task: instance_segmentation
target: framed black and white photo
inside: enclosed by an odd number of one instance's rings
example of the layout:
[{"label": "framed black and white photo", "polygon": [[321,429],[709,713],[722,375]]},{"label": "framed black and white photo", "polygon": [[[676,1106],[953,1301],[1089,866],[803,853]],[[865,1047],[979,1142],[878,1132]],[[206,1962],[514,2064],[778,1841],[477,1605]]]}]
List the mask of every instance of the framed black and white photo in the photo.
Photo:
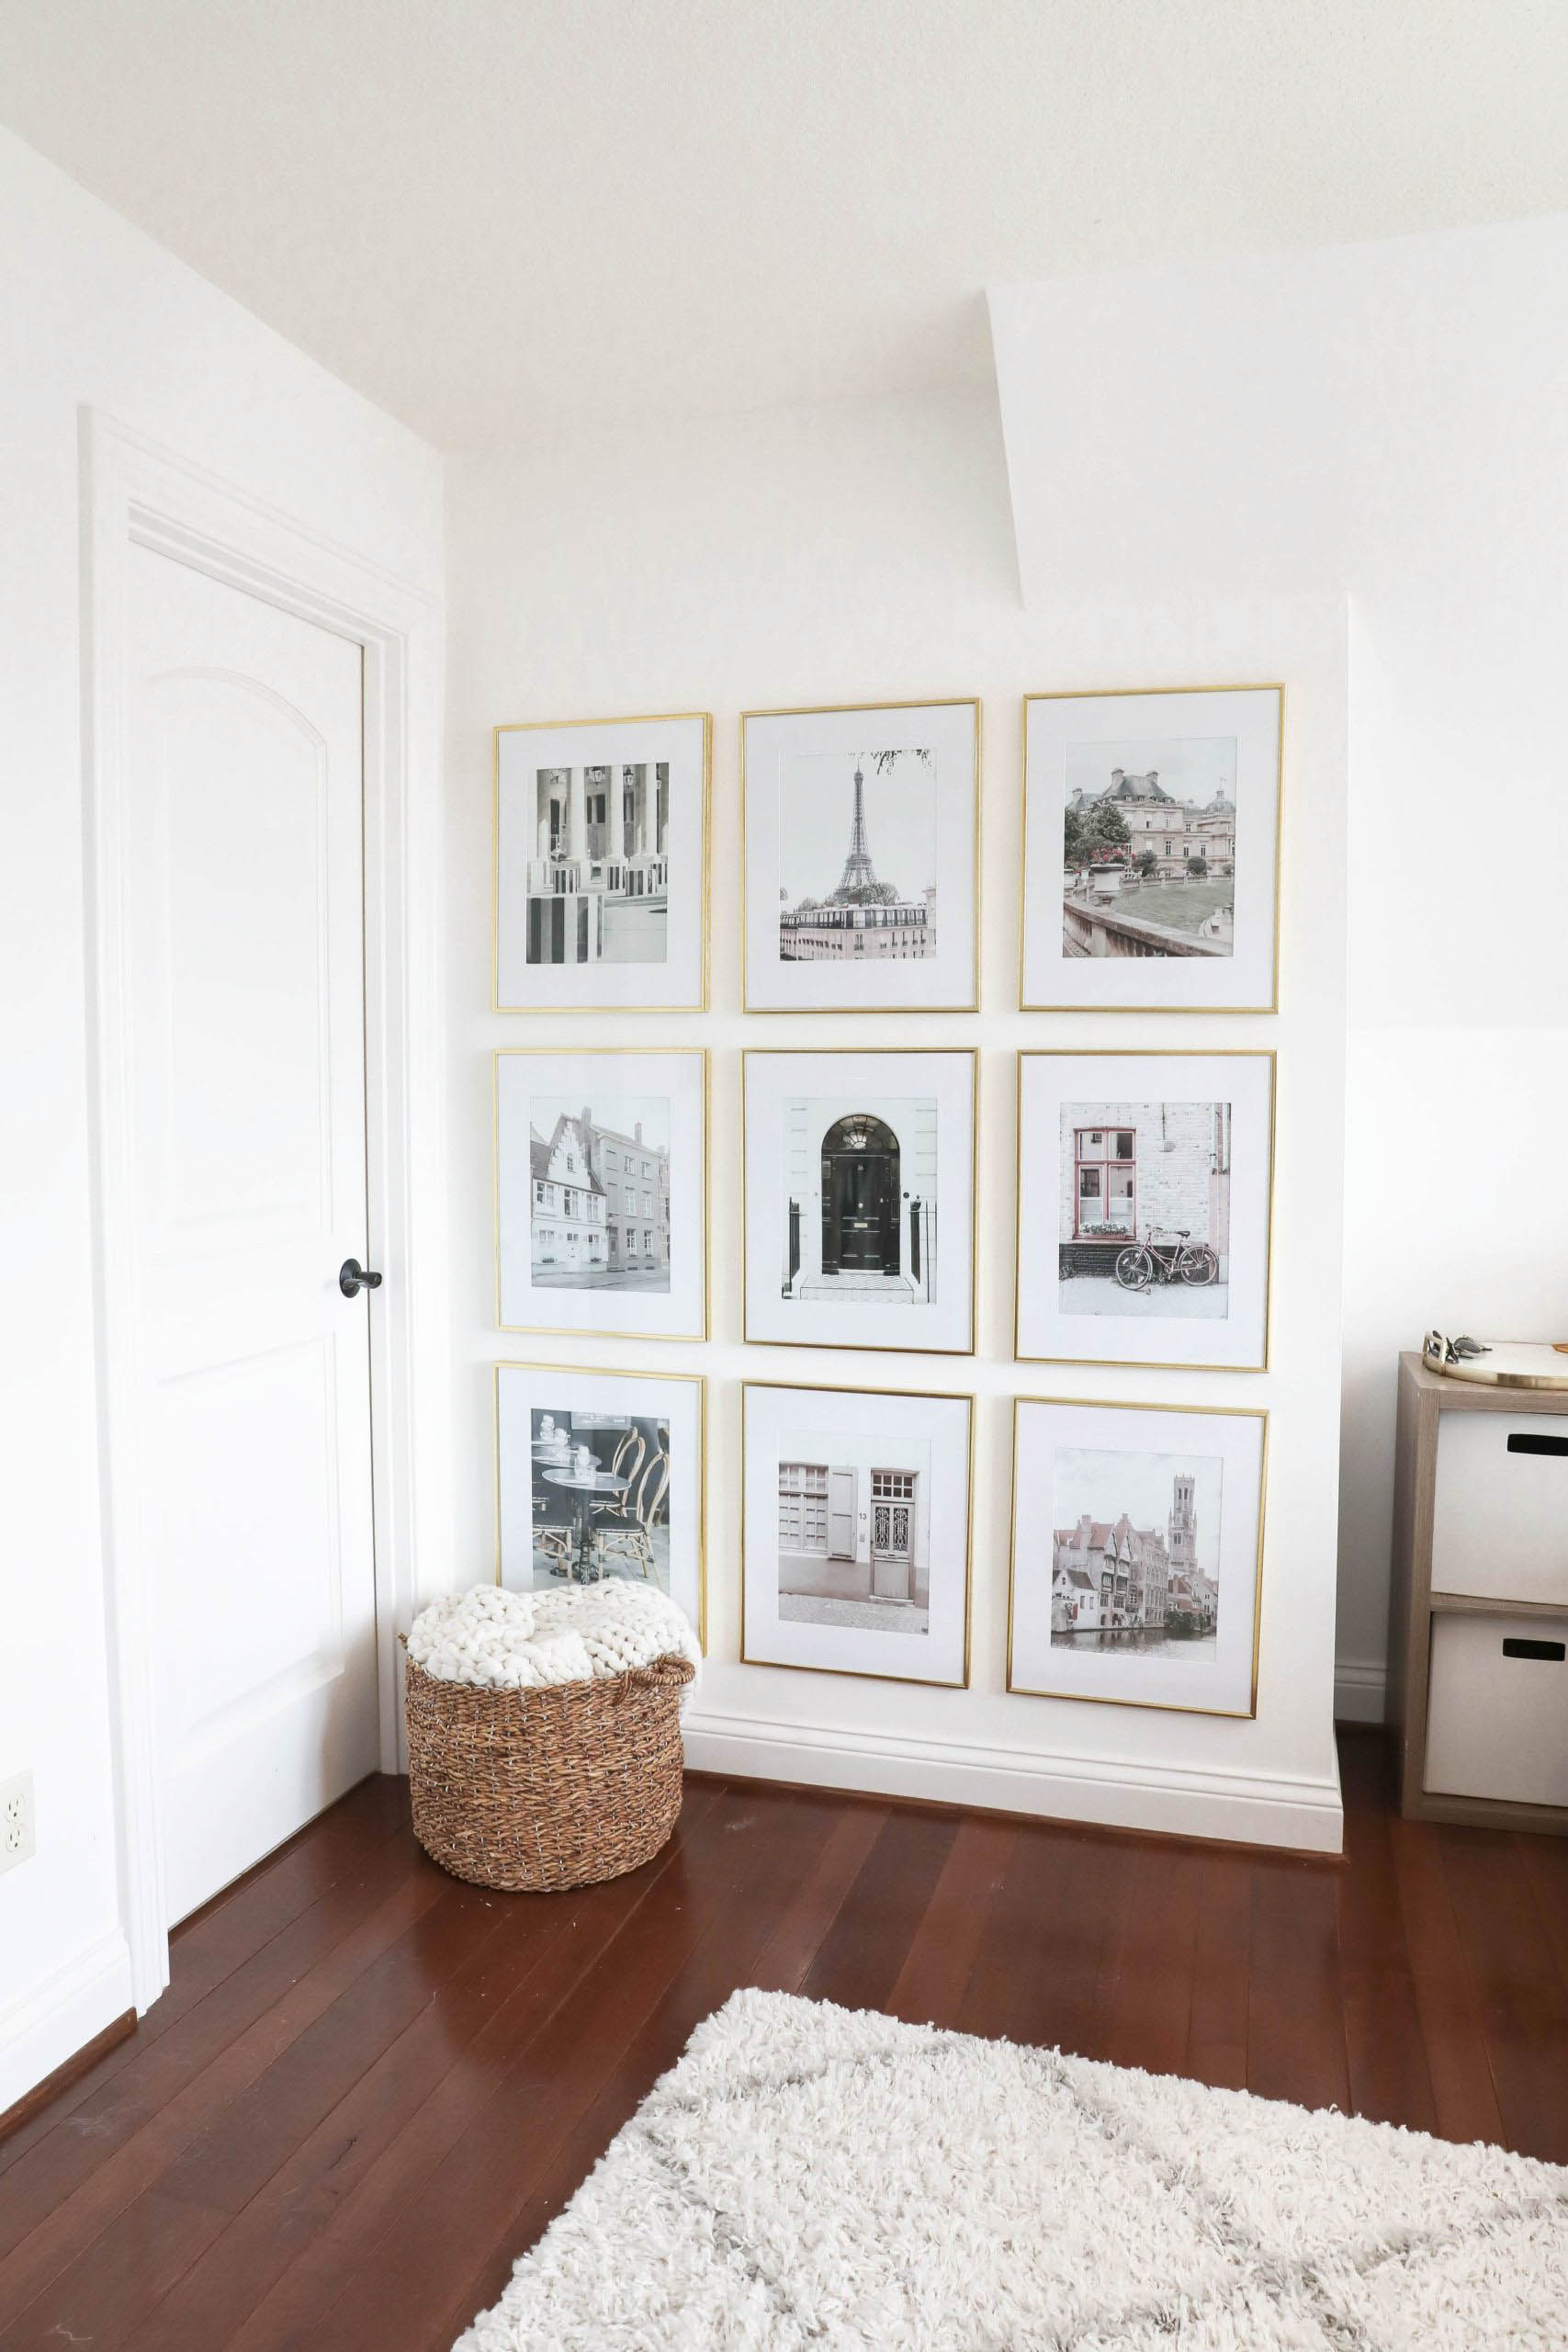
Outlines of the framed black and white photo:
[{"label": "framed black and white photo", "polygon": [[649,1583],[678,1603],[705,1647],[705,1382],[699,1376],[570,1369],[528,1363],[501,1363],[496,1368],[498,1580],[510,1590],[546,1590],[615,1577]]},{"label": "framed black and white photo", "polygon": [[707,1327],[706,1237],[707,1057],[702,1048],[654,1051],[561,1048],[499,1051],[494,1062],[499,1320],[502,1328],[684,1340],[705,1340]]},{"label": "framed black and white photo", "polygon": [[895,1048],[870,1052],[752,1050],[743,1056],[745,1114],[745,1337],[751,1342],[968,1353],[974,1351],[976,1054],[968,1049],[927,1052]]},{"label": "framed black and white photo", "polygon": [[973,1399],[965,1396],[905,1394],[746,1383],[742,1388],[743,1499],[741,1661],[957,1687],[967,1685]]},{"label": "framed black and white photo", "polygon": [[1263,1411],[1111,1405],[1020,1397],[1016,1402],[1008,1690],[1013,1692],[1242,1717],[1256,1715],[1267,1423]]},{"label": "framed black and white photo", "polygon": [[494,995],[496,1010],[701,1010],[706,1005],[707,851],[711,721],[706,713],[504,726],[495,729]]},{"label": "framed black and white photo", "polygon": [[746,1010],[752,1012],[974,1010],[976,1006],[980,706],[975,699],[750,713],[742,720]]},{"label": "framed black and white photo", "polygon": [[1269,685],[1038,695],[1024,699],[1024,866],[1021,1004],[1029,1010],[1274,1011],[1277,1003],[1278,878],[1283,689]]},{"label": "framed black and white photo", "polygon": [[1016,1356],[1027,1360],[1261,1371],[1267,1369],[1274,1089],[1274,1054],[1225,1051],[1212,1054],[1122,1051],[1028,1052],[1019,1056]]}]

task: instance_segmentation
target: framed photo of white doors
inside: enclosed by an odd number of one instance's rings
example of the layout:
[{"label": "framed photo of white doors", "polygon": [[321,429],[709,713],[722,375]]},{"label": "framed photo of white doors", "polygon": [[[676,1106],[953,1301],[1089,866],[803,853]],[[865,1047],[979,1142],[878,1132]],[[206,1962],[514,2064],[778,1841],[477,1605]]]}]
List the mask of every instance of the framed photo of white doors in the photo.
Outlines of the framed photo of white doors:
[{"label": "framed photo of white doors", "polygon": [[1024,703],[1024,865],[1021,1003],[1025,1011],[1087,1009],[1270,1012],[1276,1010],[1282,687],[1266,685],[1032,695]]},{"label": "framed photo of white doors", "polygon": [[741,1661],[955,1687],[968,1684],[973,1398],[745,1383],[742,1387],[743,1502]]},{"label": "framed photo of white doors", "polygon": [[1261,1371],[1268,1363],[1275,1060],[1272,1051],[1209,1053],[1116,1051],[1025,1052],[1019,1057],[1018,1240],[1015,1353],[1021,1360]]},{"label": "framed photo of white doors", "polygon": [[702,1340],[707,1334],[707,1054],[702,1048],[609,1050],[570,1048],[502,1049],[494,1057],[498,1320],[506,1329]]},{"label": "framed photo of white doors", "polygon": [[745,1338],[750,1342],[971,1354],[975,1347],[976,1139],[976,1054],[972,1049],[795,1052],[763,1048],[743,1055],[745,1117]]},{"label": "framed photo of white doors", "polygon": [[973,1011],[976,1008],[980,704],[971,698],[746,713],[741,723],[744,867],[744,1000],[747,1012]]},{"label": "framed photo of white doors", "polygon": [[711,719],[707,714],[503,725],[495,729],[494,1001],[497,1010],[702,1010],[706,1004],[707,879]]},{"label": "framed photo of white doors", "polygon": [[1256,1714],[1268,1416],[1260,1410],[1097,1404],[1027,1397],[1016,1400],[1008,1686],[1010,1692],[1243,1717]]},{"label": "framed photo of white doors", "polygon": [[496,1366],[498,1582],[512,1591],[545,1590],[614,1577],[649,1584],[677,1602],[705,1645],[705,1383],[700,1375],[638,1374],[511,1363]]}]

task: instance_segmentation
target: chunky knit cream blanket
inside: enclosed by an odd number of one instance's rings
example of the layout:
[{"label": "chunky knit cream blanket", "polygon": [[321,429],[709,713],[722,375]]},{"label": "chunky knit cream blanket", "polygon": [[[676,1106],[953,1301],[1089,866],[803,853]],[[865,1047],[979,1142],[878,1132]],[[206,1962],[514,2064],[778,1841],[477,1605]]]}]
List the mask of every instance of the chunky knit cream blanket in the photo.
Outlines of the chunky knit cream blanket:
[{"label": "chunky knit cream blanket", "polygon": [[[671,1652],[684,1654],[700,1671],[701,1654],[694,1632],[678,1605],[649,1584],[609,1577],[595,1584],[539,1592],[513,1592],[488,1583],[434,1601],[416,1617],[409,1635],[409,1654],[430,1676],[488,1688],[526,1688],[613,1676]],[[682,1692],[682,1704],[696,1687],[694,1681]]]}]

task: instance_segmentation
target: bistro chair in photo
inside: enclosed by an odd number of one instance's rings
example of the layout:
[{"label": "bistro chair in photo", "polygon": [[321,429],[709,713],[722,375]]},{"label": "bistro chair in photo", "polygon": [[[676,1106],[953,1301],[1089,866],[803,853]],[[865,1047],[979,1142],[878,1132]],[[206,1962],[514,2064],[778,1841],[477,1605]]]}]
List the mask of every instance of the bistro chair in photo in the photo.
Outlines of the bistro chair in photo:
[{"label": "bistro chair in photo", "polygon": [[647,1450],[646,1441],[636,1424],[632,1422],[622,1436],[610,1466],[612,1476],[626,1478],[628,1486],[636,1480],[641,1468]]},{"label": "bistro chair in photo", "polygon": [[536,1551],[543,1556],[552,1576],[572,1578],[577,1562],[577,1520],[569,1499],[558,1489],[548,1489],[536,1496],[533,1506],[536,1523],[532,1533]]},{"label": "bistro chair in photo", "polygon": [[626,1488],[624,1496],[598,1508],[599,1525],[595,1530],[595,1556],[601,1577],[615,1562],[624,1562],[634,1567],[641,1577],[658,1585],[651,1532],[662,1511],[670,1480],[670,1455],[662,1446],[649,1460],[639,1480]]}]

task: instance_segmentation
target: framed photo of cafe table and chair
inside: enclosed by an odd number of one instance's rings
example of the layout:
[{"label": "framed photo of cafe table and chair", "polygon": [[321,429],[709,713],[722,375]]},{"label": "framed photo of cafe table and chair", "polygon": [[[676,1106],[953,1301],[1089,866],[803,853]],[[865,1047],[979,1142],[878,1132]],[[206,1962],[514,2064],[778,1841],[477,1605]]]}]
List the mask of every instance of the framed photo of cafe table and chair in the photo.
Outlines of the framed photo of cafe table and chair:
[{"label": "framed photo of cafe table and chair", "polygon": [[705,1383],[700,1375],[634,1374],[508,1362],[496,1366],[498,1579],[508,1589],[529,1592],[615,1577],[649,1583],[676,1601],[705,1643]]}]

